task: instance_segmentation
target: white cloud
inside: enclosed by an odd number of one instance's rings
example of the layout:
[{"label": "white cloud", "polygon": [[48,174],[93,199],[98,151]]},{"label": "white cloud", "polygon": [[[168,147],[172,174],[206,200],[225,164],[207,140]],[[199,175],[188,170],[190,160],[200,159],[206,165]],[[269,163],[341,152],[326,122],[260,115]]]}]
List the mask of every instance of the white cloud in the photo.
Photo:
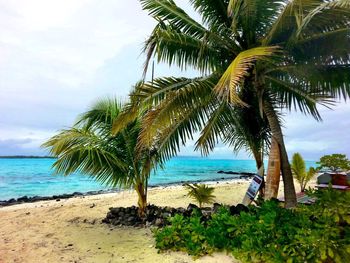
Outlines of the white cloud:
[{"label": "white cloud", "polygon": [[[142,44],[153,28],[154,22],[142,9],[138,0],[10,0],[0,0],[0,111],[2,115],[0,121],[0,138],[2,145],[0,155],[11,153],[40,153],[39,145],[57,130],[72,124],[77,114],[85,110],[96,98],[111,95],[126,97],[132,85],[141,78],[144,56],[140,56]],[[348,130],[350,126],[350,104],[341,104],[335,111],[323,110],[324,122],[318,123],[307,117],[293,113],[286,117],[285,131],[287,147],[290,152],[298,151],[312,159],[323,153],[334,152],[343,152],[350,154],[348,147],[350,136]],[[175,68],[169,69],[164,66],[156,66],[156,75],[180,75],[192,76],[196,73],[192,71],[182,72]],[[229,148],[219,145],[214,152],[214,156],[225,157],[234,156]],[[193,155],[193,142],[181,150],[182,155]],[[188,11],[193,13],[186,0],[178,0],[177,2]],[[246,153],[240,153],[237,158],[247,158]]]}]

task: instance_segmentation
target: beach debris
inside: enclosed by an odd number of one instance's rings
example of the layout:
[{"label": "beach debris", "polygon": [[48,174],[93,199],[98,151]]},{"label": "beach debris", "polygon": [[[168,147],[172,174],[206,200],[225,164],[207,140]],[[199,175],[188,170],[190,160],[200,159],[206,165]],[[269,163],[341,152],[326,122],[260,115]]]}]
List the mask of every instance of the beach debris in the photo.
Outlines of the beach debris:
[{"label": "beach debris", "polygon": [[90,207],[90,208],[94,208],[96,206],[94,202]]}]

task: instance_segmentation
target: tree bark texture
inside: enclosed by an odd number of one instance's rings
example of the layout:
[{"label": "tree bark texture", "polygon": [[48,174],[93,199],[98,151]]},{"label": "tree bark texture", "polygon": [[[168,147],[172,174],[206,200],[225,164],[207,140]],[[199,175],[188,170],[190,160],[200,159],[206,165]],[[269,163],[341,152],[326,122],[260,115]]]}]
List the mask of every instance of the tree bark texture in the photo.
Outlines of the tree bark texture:
[{"label": "tree bark texture", "polygon": [[135,189],[138,195],[138,212],[140,217],[143,218],[144,218],[146,210],[147,204],[147,193],[144,184],[140,183],[136,185]]},{"label": "tree bark texture", "polygon": [[272,139],[269,157],[267,173],[265,191],[265,195],[263,199],[268,200],[272,198],[277,198],[280,181],[281,168],[280,153],[278,142],[272,136]]},{"label": "tree bark texture", "polygon": [[295,207],[297,203],[296,195],[293,178],[291,168],[289,163],[288,156],[285,146],[281,127],[279,121],[278,117],[273,107],[270,102],[264,102],[264,111],[267,117],[272,133],[272,137],[277,141],[279,148],[280,152],[281,166],[282,176],[284,184],[284,189],[285,207],[290,208]]}]

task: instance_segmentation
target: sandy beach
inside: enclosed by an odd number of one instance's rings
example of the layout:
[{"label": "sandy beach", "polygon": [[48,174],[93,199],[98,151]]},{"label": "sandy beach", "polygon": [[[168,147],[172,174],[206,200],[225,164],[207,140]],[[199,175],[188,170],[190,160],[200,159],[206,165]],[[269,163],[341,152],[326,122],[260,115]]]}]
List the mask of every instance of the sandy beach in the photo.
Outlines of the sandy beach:
[{"label": "sandy beach", "polygon": [[[147,228],[117,227],[102,224],[101,220],[105,217],[109,207],[136,205],[136,193],[125,191],[120,193],[106,194],[94,196],[79,197],[58,201],[47,201],[23,204],[0,208],[0,262],[114,262],[193,262],[192,257],[182,253],[175,252],[159,254],[154,247],[154,241],[151,230]],[[188,198],[182,186],[170,186],[149,189],[149,203],[161,206],[186,207],[192,200]],[[249,182],[243,180],[238,182],[226,182],[214,183],[216,187],[215,194],[219,203],[230,204],[240,203],[248,186]],[[207,256],[195,262],[236,262],[231,256],[224,253],[217,253],[212,256]]]},{"label": "sandy beach", "polygon": [[[109,207],[126,206],[135,205],[137,198],[134,192],[127,191],[122,192],[74,198],[58,201],[46,201],[23,204],[0,208],[0,263],[19,262],[121,262],[173,262],[180,263],[193,262],[193,258],[183,253],[175,252],[158,253],[154,246],[154,241],[151,230],[147,228],[117,227],[101,223],[101,220],[105,217]],[[158,187],[149,190],[149,203],[161,206],[186,207],[192,200],[186,196],[183,186]],[[246,180],[218,182],[210,183],[216,186],[215,194],[217,202],[225,204],[237,204],[241,202],[249,184]],[[195,262],[238,262],[232,256],[225,253],[217,253],[199,259]],[[284,187],[280,187],[281,194]]]}]

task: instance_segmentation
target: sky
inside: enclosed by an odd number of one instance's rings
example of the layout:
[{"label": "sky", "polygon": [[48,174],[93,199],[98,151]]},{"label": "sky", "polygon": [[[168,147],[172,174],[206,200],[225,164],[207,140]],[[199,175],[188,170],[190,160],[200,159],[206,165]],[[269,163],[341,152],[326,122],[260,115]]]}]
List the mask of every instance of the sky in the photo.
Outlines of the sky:
[{"label": "sky", "polygon": [[[141,52],[143,43],[156,23],[142,10],[138,0],[10,0],[0,0],[0,155],[44,155],[48,154],[39,146],[46,140],[55,134],[58,130],[71,126],[79,113],[83,112],[98,98],[109,96],[117,96],[125,100],[133,84],[141,78],[145,57]],[[344,153],[350,157],[350,104],[342,102],[331,110],[320,108],[324,122],[317,122],[311,118],[295,112],[285,113],[284,131],[288,153],[300,152],[307,160],[318,160],[322,155],[334,153]],[[236,154],[223,145],[219,145],[211,155],[212,158],[231,158],[244,159],[249,157],[244,151]],[[162,65],[156,67],[155,76],[175,75],[190,76],[195,74],[191,71],[185,72]],[[181,151],[179,155],[200,155],[193,152],[194,142],[190,141]],[[186,10],[192,12],[185,0],[175,1]]]}]

